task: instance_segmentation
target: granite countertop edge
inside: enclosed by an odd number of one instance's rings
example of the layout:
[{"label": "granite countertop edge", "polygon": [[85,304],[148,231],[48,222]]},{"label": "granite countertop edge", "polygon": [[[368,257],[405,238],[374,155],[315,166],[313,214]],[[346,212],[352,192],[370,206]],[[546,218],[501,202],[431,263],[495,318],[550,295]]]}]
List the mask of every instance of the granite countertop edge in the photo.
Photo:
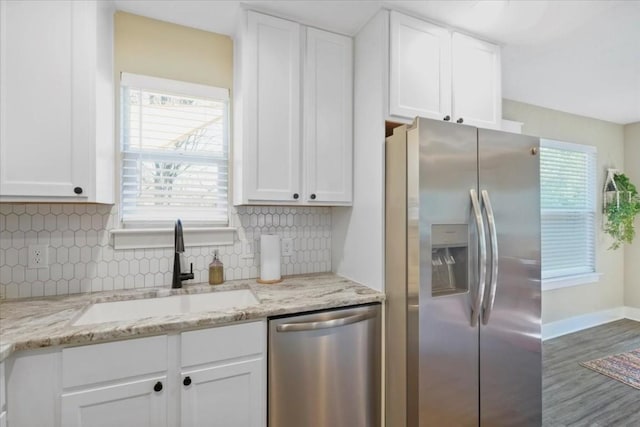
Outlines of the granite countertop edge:
[{"label": "granite countertop edge", "polygon": [[[0,301],[0,361],[5,360],[15,352],[52,347],[81,345],[143,337],[223,325],[250,320],[264,319],[268,317],[385,301],[383,293],[337,275],[328,273],[287,277],[281,283],[273,285],[258,284],[254,279],[232,281],[215,287],[204,284],[186,285],[183,289],[151,288],[90,293],[50,297]],[[71,324],[93,303],[163,297],[174,295],[216,292],[249,288],[260,302],[256,305],[232,309],[164,316],[76,326]]]}]

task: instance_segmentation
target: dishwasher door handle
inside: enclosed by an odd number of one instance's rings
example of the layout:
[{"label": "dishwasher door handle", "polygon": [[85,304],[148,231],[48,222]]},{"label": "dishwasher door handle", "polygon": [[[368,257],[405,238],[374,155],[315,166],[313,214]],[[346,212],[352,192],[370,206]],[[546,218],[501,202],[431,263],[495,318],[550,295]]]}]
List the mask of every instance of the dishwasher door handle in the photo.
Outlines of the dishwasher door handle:
[{"label": "dishwasher door handle", "polygon": [[347,325],[370,319],[376,317],[376,313],[373,309],[372,311],[323,321],[292,323],[281,324],[276,326],[276,332],[285,332],[308,331],[331,328],[341,326]]}]

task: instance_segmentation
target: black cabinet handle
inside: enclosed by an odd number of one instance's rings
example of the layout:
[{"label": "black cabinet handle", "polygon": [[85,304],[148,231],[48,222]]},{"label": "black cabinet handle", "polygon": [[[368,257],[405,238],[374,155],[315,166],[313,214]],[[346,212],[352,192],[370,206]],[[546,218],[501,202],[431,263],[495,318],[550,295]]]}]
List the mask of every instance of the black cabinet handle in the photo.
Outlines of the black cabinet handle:
[{"label": "black cabinet handle", "polygon": [[293,198],[297,200],[299,198],[299,194],[298,193],[294,193],[293,196]]},{"label": "black cabinet handle", "polygon": [[154,386],[154,391],[156,392],[160,392],[163,388],[163,386],[161,382],[159,380]]},{"label": "black cabinet handle", "polygon": [[186,376],[183,381],[183,385],[186,386],[187,386],[191,385],[192,381],[190,377],[188,376]]},{"label": "black cabinet handle", "polygon": [[313,201],[314,200],[316,199],[316,194],[311,194],[310,197]]},{"label": "black cabinet handle", "polygon": [[75,187],[73,191],[74,191],[74,193],[79,195],[83,193],[83,191],[82,187]]},{"label": "black cabinet handle", "polygon": [[456,122],[460,124],[463,123],[463,118],[459,118]]},{"label": "black cabinet handle", "polygon": [[445,121],[449,121],[451,119],[449,115],[447,115],[442,119]]}]

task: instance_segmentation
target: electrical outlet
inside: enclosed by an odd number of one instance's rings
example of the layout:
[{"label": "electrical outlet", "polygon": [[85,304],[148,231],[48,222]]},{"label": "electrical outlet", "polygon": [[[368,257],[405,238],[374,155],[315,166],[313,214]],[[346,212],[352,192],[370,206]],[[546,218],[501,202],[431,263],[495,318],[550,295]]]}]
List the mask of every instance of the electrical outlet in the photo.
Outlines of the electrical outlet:
[{"label": "electrical outlet", "polygon": [[28,268],[33,269],[44,268],[48,268],[48,245],[29,245],[28,250]]},{"label": "electrical outlet", "polygon": [[282,256],[292,256],[293,254],[293,242],[292,238],[283,238],[282,241],[282,249],[281,247]]},{"label": "electrical outlet", "polygon": [[253,259],[254,257],[255,249],[255,245],[254,241],[246,240],[242,240],[242,254],[239,258],[246,259]]}]

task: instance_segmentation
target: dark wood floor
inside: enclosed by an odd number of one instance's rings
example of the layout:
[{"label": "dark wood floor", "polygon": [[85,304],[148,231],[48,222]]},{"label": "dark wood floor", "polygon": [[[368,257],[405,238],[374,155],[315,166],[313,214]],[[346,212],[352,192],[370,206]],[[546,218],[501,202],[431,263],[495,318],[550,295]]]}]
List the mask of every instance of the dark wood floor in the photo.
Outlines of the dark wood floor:
[{"label": "dark wood floor", "polygon": [[548,427],[640,427],[640,391],[581,366],[579,362],[589,360],[640,348],[640,322],[621,320],[543,342],[543,426]]}]

